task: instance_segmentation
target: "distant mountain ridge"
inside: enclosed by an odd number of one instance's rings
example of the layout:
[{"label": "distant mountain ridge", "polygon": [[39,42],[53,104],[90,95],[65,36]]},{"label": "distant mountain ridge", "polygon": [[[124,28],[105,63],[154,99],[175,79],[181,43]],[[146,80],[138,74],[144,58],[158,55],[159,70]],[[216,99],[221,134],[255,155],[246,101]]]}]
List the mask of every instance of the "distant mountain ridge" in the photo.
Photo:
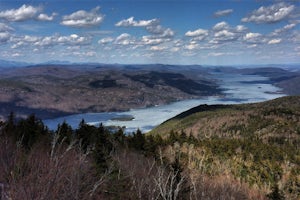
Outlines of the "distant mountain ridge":
[{"label": "distant mountain ridge", "polygon": [[15,61],[1,60],[0,58],[0,67],[22,67],[31,65],[34,63],[21,62]]}]

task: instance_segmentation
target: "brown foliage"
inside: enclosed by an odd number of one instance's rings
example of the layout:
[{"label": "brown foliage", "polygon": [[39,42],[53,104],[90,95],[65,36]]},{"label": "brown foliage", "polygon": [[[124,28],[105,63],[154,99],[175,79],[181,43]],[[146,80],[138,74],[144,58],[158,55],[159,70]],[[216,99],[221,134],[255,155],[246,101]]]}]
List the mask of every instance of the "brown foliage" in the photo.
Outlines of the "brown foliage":
[{"label": "brown foliage", "polygon": [[1,158],[0,171],[0,181],[8,186],[7,193],[11,199],[20,199],[24,200],[29,199],[85,199],[97,199],[100,197],[99,186],[105,182],[105,174],[101,177],[95,176],[94,170],[91,162],[88,153],[82,153],[79,149],[72,146],[65,146],[61,144],[54,143],[51,150],[40,143],[34,146],[30,152],[25,152],[16,144],[7,139],[1,140],[0,156]]}]

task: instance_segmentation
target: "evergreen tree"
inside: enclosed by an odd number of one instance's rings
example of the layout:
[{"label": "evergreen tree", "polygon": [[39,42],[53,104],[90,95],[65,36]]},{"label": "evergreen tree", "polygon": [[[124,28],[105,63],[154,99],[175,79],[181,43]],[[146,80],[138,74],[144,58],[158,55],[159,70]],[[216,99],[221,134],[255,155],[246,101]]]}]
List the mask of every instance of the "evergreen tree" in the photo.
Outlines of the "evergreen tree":
[{"label": "evergreen tree", "polygon": [[57,129],[55,133],[59,135],[58,142],[61,142],[63,140],[65,143],[70,144],[73,138],[73,130],[71,126],[64,121],[62,124],[59,124]]},{"label": "evergreen tree", "polygon": [[132,144],[135,149],[138,150],[143,151],[144,149],[145,141],[145,137],[140,130],[139,128],[134,135],[133,133],[133,137],[132,140],[133,144]]},{"label": "evergreen tree", "polygon": [[43,137],[48,135],[48,131],[45,127],[41,120],[37,119],[34,114],[31,114],[27,119],[23,119],[18,122],[16,128],[16,138],[15,136],[16,141],[20,142],[21,145],[28,149],[32,147],[32,145],[36,143],[37,141]]},{"label": "evergreen tree", "polygon": [[15,120],[15,116],[13,112],[12,111],[8,117],[8,119],[4,124],[4,126],[3,131],[5,135],[10,136],[14,136],[12,137],[16,138],[15,132],[16,128]]}]

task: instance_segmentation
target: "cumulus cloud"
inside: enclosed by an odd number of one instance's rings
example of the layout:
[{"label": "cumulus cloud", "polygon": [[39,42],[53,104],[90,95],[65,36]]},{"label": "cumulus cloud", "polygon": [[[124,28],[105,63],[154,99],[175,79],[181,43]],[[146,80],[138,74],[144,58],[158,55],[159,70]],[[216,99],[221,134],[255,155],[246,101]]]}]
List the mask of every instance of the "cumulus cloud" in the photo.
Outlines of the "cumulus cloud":
[{"label": "cumulus cloud", "polygon": [[266,7],[263,6],[258,9],[253,11],[250,15],[246,17],[241,20],[243,22],[265,23],[273,23],[281,21],[289,17],[292,13],[295,8],[295,6],[294,5],[290,5],[283,2],[275,4],[274,4],[270,6]]},{"label": "cumulus cloud", "polygon": [[236,33],[226,30],[222,30],[220,31],[215,33],[214,36],[215,38],[214,39],[218,42],[230,41],[235,40],[239,37],[238,36]]},{"label": "cumulus cloud", "polygon": [[209,31],[207,30],[202,29],[198,29],[194,31],[189,31],[185,33],[185,36],[189,37],[193,37],[194,40],[203,40],[209,35]]},{"label": "cumulus cloud", "polygon": [[100,44],[105,44],[113,42],[115,40],[111,37],[106,37],[101,39],[97,42]]},{"label": "cumulus cloud", "polygon": [[123,46],[127,45],[134,44],[134,40],[131,36],[130,34],[126,33],[122,33],[122,34],[118,36],[115,40],[115,44],[121,45],[125,45]]},{"label": "cumulus cloud", "polygon": [[166,41],[167,40],[165,40],[161,38],[154,38],[150,36],[143,36],[141,41],[142,41],[143,44],[148,45],[157,45],[162,43]]},{"label": "cumulus cloud", "polygon": [[277,44],[281,42],[283,40],[279,38],[275,39],[273,39],[269,41],[268,40],[268,44]]},{"label": "cumulus cloud", "polygon": [[8,21],[15,22],[19,21],[23,21],[34,18],[38,12],[39,13],[41,10],[41,8],[40,7],[36,7],[23,4],[20,8],[16,9],[12,9],[0,12],[0,18],[4,19]]},{"label": "cumulus cloud", "polygon": [[175,34],[175,33],[172,29],[168,28],[165,28],[161,26],[159,20],[155,18],[154,19],[146,20],[140,20],[138,21],[134,20],[134,17],[130,17],[130,18],[122,20],[116,23],[115,26],[120,27],[144,27],[150,34],[155,35],[156,38],[170,38],[174,36]]},{"label": "cumulus cloud", "polygon": [[188,44],[183,47],[188,50],[192,50],[197,49],[199,45],[196,43],[191,42],[191,43]]},{"label": "cumulus cloud", "polygon": [[217,23],[213,28],[214,31],[219,31],[224,29],[228,29],[229,27],[228,23],[224,21]]},{"label": "cumulus cloud", "polygon": [[294,28],[296,25],[297,24],[292,23],[287,25],[286,25],[283,27],[279,29],[274,30],[271,34],[272,35],[276,36],[286,32],[287,31]]},{"label": "cumulus cloud", "polygon": [[175,34],[175,33],[172,29],[168,28],[165,28],[160,25],[155,25],[151,26],[147,26],[146,29],[149,33],[156,35],[157,37],[170,38],[174,36]]},{"label": "cumulus cloud", "polygon": [[61,23],[62,25],[79,28],[96,26],[100,24],[103,21],[104,17],[100,12],[99,13],[100,8],[99,6],[89,11],[91,12],[88,12],[84,10],[80,10],[73,13],[72,14],[63,16]]},{"label": "cumulus cloud", "polygon": [[230,15],[233,11],[233,9],[227,9],[225,10],[221,10],[214,13],[215,18],[216,17],[220,17]]},{"label": "cumulus cloud", "polygon": [[161,51],[166,50],[166,47],[162,46],[152,46],[151,45],[150,50],[155,51]]},{"label": "cumulus cloud", "polygon": [[136,21],[135,22],[134,17],[130,17],[130,18],[122,20],[116,23],[115,26],[121,27],[119,26],[128,27],[144,27],[156,25],[160,22],[159,21],[158,19],[144,20]]},{"label": "cumulus cloud", "polygon": [[236,32],[243,32],[247,30],[247,27],[246,27],[242,25],[237,25],[235,28]]},{"label": "cumulus cloud", "polygon": [[42,13],[37,16],[37,20],[42,21],[52,21],[57,14],[58,13],[53,13],[51,14],[53,15],[49,16],[46,14]]},{"label": "cumulus cloud", "polygon": [[248,43],[262,43],[263,41],[262,35],[263,34],[250,32],[248,33],[245,35],[244,34],[243,40]]}]

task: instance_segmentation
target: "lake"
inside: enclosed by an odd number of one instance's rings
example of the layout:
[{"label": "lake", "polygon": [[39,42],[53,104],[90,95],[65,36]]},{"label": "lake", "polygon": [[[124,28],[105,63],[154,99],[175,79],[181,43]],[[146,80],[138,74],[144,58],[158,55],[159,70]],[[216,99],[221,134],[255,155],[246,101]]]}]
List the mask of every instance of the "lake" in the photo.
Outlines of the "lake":
[{"label": "lake", "polygon": [[268,78],[256,75],[229,74],[225,73],[214,73],[213,76],[219,83],[224,91],[224,97],[211,97],[196,99],[185,100],[159,106],[136,109],[124,112],[87,113],[71,115],[52,119],[42,120],[48,128],[52,130],[56,130],[58,124],[61,124],[64,120],[73,127],[71,128],[77,128],[81,120],[84,119],[86,123],[93,125],[98,125],[102,123],[106,126],[115,126],[126,127],[125,131],[128,133],[135,131],[139,128],[143,132],[147,132],[163,122],[181,113],[182,112],[201,104],[206,104],[210,105],[215,104],[228,104],[247,103],[260,102],[284,96],[286,94],[280,93],[281,89],[270,84],[267,84]]}]

